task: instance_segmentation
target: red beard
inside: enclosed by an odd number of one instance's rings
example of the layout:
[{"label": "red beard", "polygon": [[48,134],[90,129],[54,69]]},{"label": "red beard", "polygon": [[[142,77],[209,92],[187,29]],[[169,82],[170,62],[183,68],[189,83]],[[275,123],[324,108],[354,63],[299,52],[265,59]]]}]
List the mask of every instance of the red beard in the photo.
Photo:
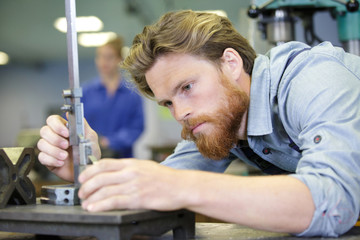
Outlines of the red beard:
[{"label": "red beard", "polygon": [[[211,114],[207,115],[202,115],[198,117],[189,119],[185,121],[181,135],[183,139],[195,141],[198,149],[203,156],[215,160],[219,160],[227,157],[231,149],[238,140],[238,133],[243,115],[247,111],[249,104],[249,99],[248,95],[223,77],[222,80],[223,86],[225,90],[225,96],[220,105],[221,107]],[[213,129],[211,133],[207,134],[200,133],[195,136],[192,132],[190,128],[204,122],[208,124],[212,124]]]}]

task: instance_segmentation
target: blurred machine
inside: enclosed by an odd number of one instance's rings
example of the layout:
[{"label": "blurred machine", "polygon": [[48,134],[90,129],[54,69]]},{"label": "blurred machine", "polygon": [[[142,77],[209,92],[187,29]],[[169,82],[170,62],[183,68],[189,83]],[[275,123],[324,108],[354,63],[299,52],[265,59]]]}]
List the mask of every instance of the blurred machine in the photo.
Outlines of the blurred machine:
[{"label": "blurred machine", "polygon": [[294,40],[294,24],[296,20],[300,18],[303,22],[306,43],[311,45],[315,42],[319,42],[323,41],[315,34],[313,26],[313,16],[316,11],[330,11],[332,17],[336,19],[338,28],[338,33],[339,39],[342,43],[345,50],[346,51],[360,56],[360,17],[359,4],[358,0],[271,0],[252,0],[252,3],[248,10],[248,15],[252,18],[259,18],[259,28],[262,32],[264,37],[270,42],[276,45],[286,42]]}]

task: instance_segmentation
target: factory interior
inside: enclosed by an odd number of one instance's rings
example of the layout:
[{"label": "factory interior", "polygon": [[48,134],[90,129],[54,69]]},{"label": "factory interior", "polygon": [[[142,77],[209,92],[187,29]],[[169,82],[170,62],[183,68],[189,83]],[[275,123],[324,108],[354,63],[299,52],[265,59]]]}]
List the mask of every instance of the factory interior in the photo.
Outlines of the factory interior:
[{"label": "factory interior", "polygon": [[[117,34],[123,37],[125,45],[123,52],[127,54],[135,36],[143,30],[144,26],[154,23],[163,14],[170,11],[185,9],[216,12],[230,19],[237,31],[245,37],[258,54],[264,54],[273,47],[289,41],[299,41],[314,46],[326,40],[356,55],[360,55],[360,36],[359,32],[360,12],[356,10],[356,22],[348,18],[342,19],[348,1],[316,0],[293,1],[287,0],[273,1],[257,0],[106,0],[76,0],[76,16],[94,17],[101,22],[98,30],[88,30],[78,31],[78,60],[80,85],[84,84],[97,75],[94,59],[97,44],[80,43],[82,35],[100,33]],[[39,151],[36,145],[40,137],[39,130],[45,123],[48,116],[54,114],[63,114],[61,107],[64,103],[62,91],[69,88],[68,55],[66,31],[62,32],[56,28],[57,19],[66,17],[64,0],[0,0],[0,112],[0,148],[26,147],[35,149],[35,164],[28,177],[35,183],[37,197],[41,195],[40,190],[42,185],[52,183],[64,183],[38,162],[36,155]],[[182,126],[172,117],[168,109],[158,105],[155,101],[142,97],[145,123],[144,131],[134,145],[134,157],[140,159],[149,159],[160,162],[172,153],[177,143],[181,141]],[[239,161],[234,161],[225,173],[244,176],[262,174],[254,168],[250,167]],[[222,222],[205,216],[197,215],[197,222]],[[349,31],[355,34],[358,39],[349,39]],[[38,239],[27,235],[23,235],[24,239]]]},{"label": "factory interior", "polygon": [[[0,108],[2,113],[0,131],[1,136],[0,147],[28,146],[37,141],[33,137],[44,124],[47,117],[54,113],[62,114],[60,108],[63,103],[62,90],[68,88],[67,54],[66,45],[66,34],[55,29],[54,24],[55,20],[65,16],[65,4],[61,1],[50,2],[45,0],[27,1],[15,0],[2,0],[1,5],[1,19],[0,51],[6,53],[9,59],[7,65],[0,65],[1,90],[1,97]],[[264,54],[274,45],[262,37],[262,32],[258,30],[257,19],[250,18],[247,13],[251,1],[227,0],[223,2],[212,0],[187,1],[165,0],[140,1],[136,0],[107,0],[105,4],[100,4],[95,0],[77,0],[77,16],[96,16],[104,23],[101,32],[115,32],[125,38],[126,46],[130,46],[135,35],[140,32],[144,26],[153,23],[165,12],[179,9],[208,10],[222,10],[233,23],[238,31],[248,39],[258,53]],[[181,139],[180,135],[181,127],[171,116],[165,108],[159,106],[154,102],[145,98],[145,131],[135,145],[135,158],[147,159],[152,157],[151,147],[158,148],[173,146]],[[329,41],[336,46],[342,46],[339,36],[336,19],[332,18],[330,10],[315,11],[313,18],[313,28],[316,35],[324,41]],[[91,80],[97,73],[94,61],[95,47],[84,47],[79,45],[78,49],[79,61],[79,78],[81,83]],[[298,17],[294,27],[294,40],[305,42],[303,22]]]}]

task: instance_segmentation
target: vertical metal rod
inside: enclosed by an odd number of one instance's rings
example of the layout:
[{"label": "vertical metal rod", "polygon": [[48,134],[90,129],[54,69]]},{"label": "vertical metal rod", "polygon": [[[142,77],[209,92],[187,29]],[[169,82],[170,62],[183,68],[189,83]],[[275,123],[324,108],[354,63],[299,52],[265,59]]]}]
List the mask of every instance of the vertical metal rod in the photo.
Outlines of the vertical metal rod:
[{"label": "vertical metal rod", "polygon": [[82,94],[79,81],[78,53],[77,44],[76,19],[76,9],[75,0],[65,0],[65,8],[67,23],[67,44],[68,62],[69,80],[69,84],[72,95],[70,98],[72,109],[68,114],[69,128],[70,135],[69,138],[70,144],[72,148],[72,155],[74,167],[74,177],[75,185],[78,185],[79,166],[80,162],[79,143],[79,136],[84,136],[83,110],[80,98]]},{"label": "vertical metal rod", "polygon": [[75,0],[65,0],[65,8],[67,23],[67,44],[68,62],[69,80],[70,88],[79,88],[79,79],[78,56],[77,39],[76,26],[76,9]]}]

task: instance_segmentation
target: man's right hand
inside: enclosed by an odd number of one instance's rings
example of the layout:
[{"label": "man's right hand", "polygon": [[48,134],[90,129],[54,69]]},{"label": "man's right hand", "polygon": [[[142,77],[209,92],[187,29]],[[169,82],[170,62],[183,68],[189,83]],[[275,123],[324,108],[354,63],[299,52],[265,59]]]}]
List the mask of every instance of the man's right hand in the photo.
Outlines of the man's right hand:
[{"label": "man's right hand", "polygon": [[[56,115],[52,115],[47,118],[46,123],[47,125],[43,126],[40,130],[40,134],[41,138],[38,143],[37,146],[40,151],[38,158],[40,162],[44,165],[51,171],[59,177],[67,181],[74,181],[73,163],[71,155],[71,149],[69,143],[69,130],[66,126],[67,121],[60,116]],[[85,138],[89,139],[92,144],[92,151],[94,156],[98,159],[100,159],[101,152],[98,143],[98,137],[95,131],[90,127],[86,121],[84,121],[85,125]]]}]

